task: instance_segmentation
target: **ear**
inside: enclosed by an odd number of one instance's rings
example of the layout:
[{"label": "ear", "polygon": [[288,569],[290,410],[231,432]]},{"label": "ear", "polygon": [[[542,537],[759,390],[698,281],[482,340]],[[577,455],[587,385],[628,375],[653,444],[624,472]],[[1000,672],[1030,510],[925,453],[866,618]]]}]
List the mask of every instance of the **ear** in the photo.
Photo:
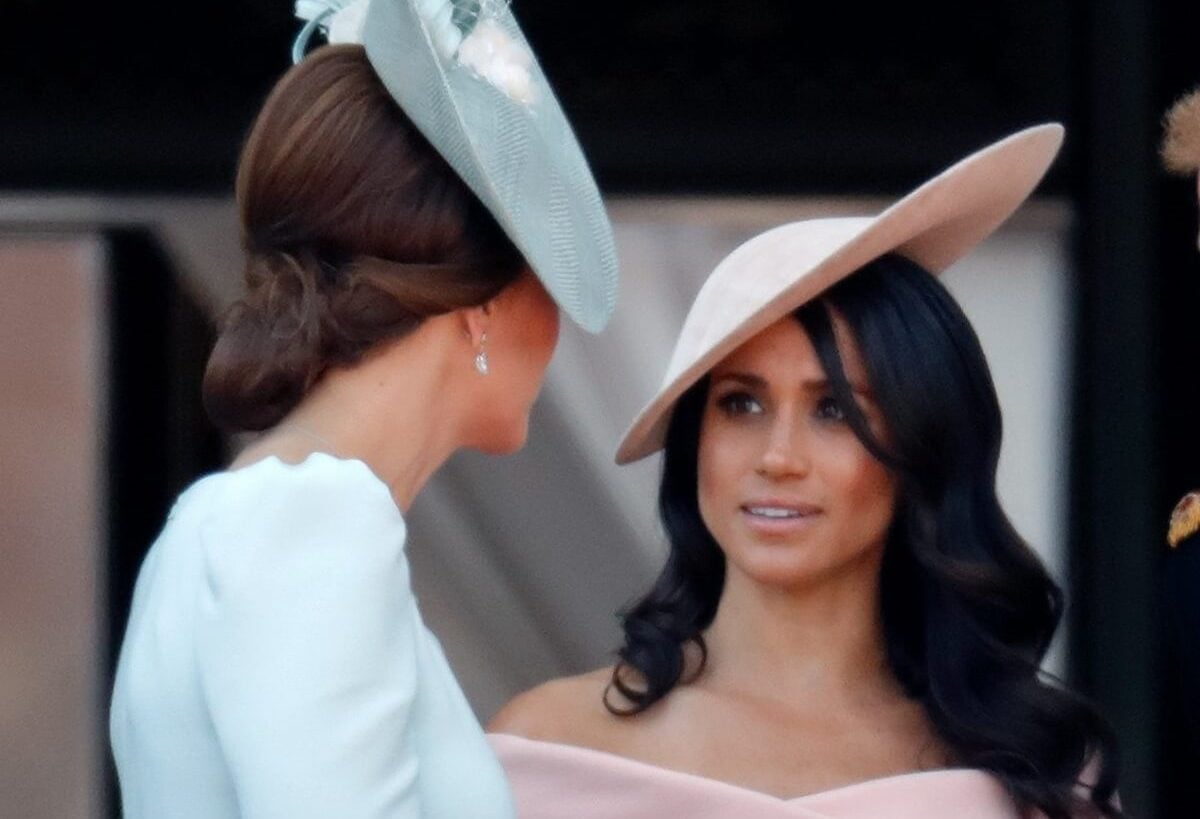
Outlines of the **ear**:
[{"label": "ear", "polygon": [[492,311],[492,305],[490,301],[481,305],[461,310],[462,322],[464,333],[468,339],[472,348],[477,349],[482,346],[484,337],[490,327]]}]

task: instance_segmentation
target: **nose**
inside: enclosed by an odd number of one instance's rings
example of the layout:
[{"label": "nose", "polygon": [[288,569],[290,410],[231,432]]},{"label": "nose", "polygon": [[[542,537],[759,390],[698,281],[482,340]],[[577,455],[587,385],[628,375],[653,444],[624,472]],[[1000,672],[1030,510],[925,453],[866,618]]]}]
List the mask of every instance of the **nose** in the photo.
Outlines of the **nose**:
[{"label": "nose", "polygon": [[774,480],[806,475],[810,467],[807,444],[802,426],[789,417],[779,414],[771,425],[767,432],[757,471],[763,477]]}]

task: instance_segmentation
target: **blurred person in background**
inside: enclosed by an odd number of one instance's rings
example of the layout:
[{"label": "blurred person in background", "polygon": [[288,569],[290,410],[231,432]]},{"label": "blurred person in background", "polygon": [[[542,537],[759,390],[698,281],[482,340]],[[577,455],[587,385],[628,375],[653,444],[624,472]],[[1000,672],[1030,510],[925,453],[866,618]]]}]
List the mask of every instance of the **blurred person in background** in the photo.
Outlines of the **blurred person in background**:
[{"label": "blurred person in background", "polygon": [[1200,198],[1200,87],[1178,100],[1166,114],[1164,122],[1164,136],[1161,152],[1165,167],[1173,173],[1191,177],[1196,181],[1198,198]]},{"label": "blurred person in background", "polygon": [[987,363],[969,321],[935,276],[994,231],[1032,191],[1058,152],[1063,130],[1051,124],[1021,132],[960,162],[877,217],[820,219],[777,227],[740,246],[714,270],[690,309],[660,391],[633,423],[617,454],[623,463],[665,450],[658,508],[670,543],[667,563],[651,591],[623,614],[625,641],[616,667],[546,684],[516,698],[488,725],[523,819],[615,819],[825,816],[953,817],[1118,816],[1116,740],[1105,720],[1083,699],[1042,675],[1041,664],[1062,614],[1062,591],[1010,523],[995,494],[1002,419]]},{"label": "blurred person in background", "polygon": [[[248,817],[510,817],[511,800],[503,774],[434,637],[426,630],[410,588],[404,515],[427,479],[457,449],[506,454],[523,446],[532,403],[556,345],[560,308],[587,330],[599,331],[616,302],[616,266],[609,223],[579,147],[506,4],[399,0],[314,0],[296,5],[306,24],[296,46],[296,64],[275,85],[244,144],[236,190],[246,250],[245,294],[227,317],[205,373],[204,396],[210,415],[227,430],[264,432],[224,471],[201,479],[181,494],[141,569],[112,697],[111,734],[126,817]],[[304,56],[307,40],[320,27],[332,44]]]},{"label": "blurred person in background", "polygon": [[[1162,589],[1167,618],[1168,646],[1168,687],[1175,695],[1167,710],[1171,712],[1182,711],[1188,726],[1187,739],[1192,760],[1200,762],[1200,610],[1200,491],[1192,491],[1178,503],[1171,516],[1167,540],[1168,544],[1162,567]],[[1168,171],[1193,178],[1200,198],[1200,89],[1195,89],[1177,102],[1166,114],[1162,156]],[[1182,377],[1191,378],[1194,374],[1186,373]]]}]

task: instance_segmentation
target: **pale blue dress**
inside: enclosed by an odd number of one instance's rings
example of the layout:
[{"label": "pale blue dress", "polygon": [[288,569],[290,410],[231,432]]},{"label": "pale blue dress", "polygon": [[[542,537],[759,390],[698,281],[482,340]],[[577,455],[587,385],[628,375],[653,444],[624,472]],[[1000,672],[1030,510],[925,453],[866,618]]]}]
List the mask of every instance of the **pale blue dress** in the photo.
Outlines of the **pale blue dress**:
[{"label": "pale blue dress", "polygon": [[293,466],[273,458],[201,479],[181,495],[141,569],[117,673],[109,721],[125,816],[131,819],[357,819],[395,818],[512,819],[512,802],[504,776],[436,640],[422,622],[411,588],[405,552],[406,526],[387,488],[363,463],[318,453]]}]

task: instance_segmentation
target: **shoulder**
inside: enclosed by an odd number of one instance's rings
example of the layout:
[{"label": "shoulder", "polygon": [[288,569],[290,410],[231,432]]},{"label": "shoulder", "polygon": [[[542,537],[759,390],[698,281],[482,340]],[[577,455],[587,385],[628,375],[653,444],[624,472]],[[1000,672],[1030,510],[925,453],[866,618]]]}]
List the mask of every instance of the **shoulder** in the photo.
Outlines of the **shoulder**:
[{"label": "shoulder", "polygon": [[404,521],[386,485],[361,461],[340,459],[316,451],[298,463],[287,463],[275,457],[268,457],[238,469],[210,476],[211,488],[204,494],[207,499],[207,516],[213,524],[226,529],[234,527],[247,534],[283,529],[290,536],[301,539],[314,533],[321,536],[337,531],[349,536],[368,530],[404,530]]},{"label": "shoulder", "polygon": [[509,734],[537,740],[570,744],[595,745],[596,735],[611,730],[614,721],[618,719],[605,707],[604,698],[612,672],[611,668],[605,667],[577,676],[555,679],[517,695],[494,716],[487,726],[488,732]]},{"label": "shoulder", "polygon": [[197,504],[198,516],[190,520],[200,534],[213,590],[228,590],[247,581],[247,588],[293,581],[313,586],[323,577],[327,582],[346,581],[357,587],[396,582],[398,571],[407,586],[407,564],[403,553],[407,527],[386,486],[360,461],[344,460],[316,452],[297,465],[270,458],[210,478]]},{"label": "shoulder", "polygon": [[341,459],[316,451],[298,463],[288,463],[272,455],[235,470],[224,472],[210,478],[218,487],[215,498],[223,514],[239,513],[252,517],[284,516],[291,520],[305,517],[325,519],[325,512],[353,510],[357,516],[372,515],[400,521],[399,512],[386,485],[361,461]]}]

